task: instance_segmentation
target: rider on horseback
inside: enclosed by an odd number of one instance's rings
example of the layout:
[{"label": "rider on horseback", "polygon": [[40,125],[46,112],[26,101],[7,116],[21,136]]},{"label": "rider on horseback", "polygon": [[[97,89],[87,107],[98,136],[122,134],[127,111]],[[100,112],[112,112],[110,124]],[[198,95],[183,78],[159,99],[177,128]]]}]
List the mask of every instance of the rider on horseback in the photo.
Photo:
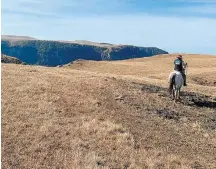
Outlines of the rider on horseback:
[{"label": "rider on horseback", "polygon": [[[184,80],[184,86],[187,86],[186,81],[186,76],[185,71],[187,66],[187,62],[186,65],[182,58],[182,55],[178,55],[180,56],[177,56],[176,60],[174,62],[174,70],[180,72]],[[170,83],[170,89],[172,89],[172,83]]]},{"label": "rider on horseback", "polygon": [[184,86],[187,86],[186,81],[186,76],[185,72],[187,64],[188,63],[185,64],[182,58],[182,54],[181,56],[180,54],[174,62],[174,67],[175,65],[174,69],[175,71],[179,71],[182,75],[184,80]]}]

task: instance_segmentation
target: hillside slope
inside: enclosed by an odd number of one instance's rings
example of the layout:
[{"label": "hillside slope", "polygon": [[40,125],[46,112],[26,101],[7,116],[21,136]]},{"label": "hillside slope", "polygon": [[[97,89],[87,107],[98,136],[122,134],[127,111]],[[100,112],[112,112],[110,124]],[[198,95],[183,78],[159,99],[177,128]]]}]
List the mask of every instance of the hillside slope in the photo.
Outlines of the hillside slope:
[{"label": "hillside slope", "polygon": [[[36,66],[30,66],[7,64],[2,64],[2,168],[68,168],[128,168],[183,169],[196,169],[201,168],[214,169],[216,165],[215,151],[216,147],[216,100],[214,102],[216,86],[209,86],[193,81],[193,77],[199,77],[200,73],[205,74],[215,73],[216,56],[183,56],[190,66],[188,87],[183,89],[182,101],[175,104],[167,92],[167,76],[166,72],[170,72],[173,55],[164,55],[154,57],[122,61],[104,62],[80,61],[61,68],[52,68]],[[216,79],[208,79],[209,82]]]},{"label": "hillside slope", "polygon": [[[98,73],[110,74],[114,76],[120,76],[126,78],[145,80],[147,82],[165,87],[168,81],[167,79],[169,74],[173,69],[173,62],[179,54],[167,54],[163,55],[154,56],[149,58],[144,58],[132,59],[121,61],[113,61],[109,62],[103,61],[98,62],[90,61],[76,61],[63,66],[66,68],[78,70],[83,70]],[[187,74],[188,76],[187,81],[192,84],[187,87],[188,89],[205,93],[214,94],[216,98],[216,91],[214,87],[216,86],[216,80],[215,76],[216,72],[216,56],[206,55],[200,55],[187,54],[183,55],[184,61],[188,63],[188,69]],[[209,87],[202,87],[207,86]]]},{"label": "hillside slope", "polygon": [[100,60],[120,60],[132,58],[147,57],[159,54],[164,54],[169,53],[155,47],[139,47],[127,45],[115,45],[103,43],[97,43],[85,41],[48,41],[32,39],[30,37],[2,36],[2,53],[7,55],[14,56],[24,62],[28,64],[34,64],[50,66],[55,66],[65,64],[78,59],[93,60],[99,61]]}]

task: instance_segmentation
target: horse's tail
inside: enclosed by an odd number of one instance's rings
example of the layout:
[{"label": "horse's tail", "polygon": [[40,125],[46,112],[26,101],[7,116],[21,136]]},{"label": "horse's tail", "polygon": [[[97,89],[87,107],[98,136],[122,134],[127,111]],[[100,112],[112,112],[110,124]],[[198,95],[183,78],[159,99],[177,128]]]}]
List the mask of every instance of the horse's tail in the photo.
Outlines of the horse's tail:
[{"label": "horse's tail", "polygon": [[173,85],[175,85],[175,78],[176,76],[175,73],[172,79]]},{"label": "horse's tail", "polygon": [[172,90],[173,88],[173,87],[175,84],[175,73],[172,77],[171,82]]},{"label": "horse's tail", "polygon": [[175,83],[175,74],[171,73],[173,74],[170,74],[169,79],[169,89],[170,91],[173,90],[173,86]]}]

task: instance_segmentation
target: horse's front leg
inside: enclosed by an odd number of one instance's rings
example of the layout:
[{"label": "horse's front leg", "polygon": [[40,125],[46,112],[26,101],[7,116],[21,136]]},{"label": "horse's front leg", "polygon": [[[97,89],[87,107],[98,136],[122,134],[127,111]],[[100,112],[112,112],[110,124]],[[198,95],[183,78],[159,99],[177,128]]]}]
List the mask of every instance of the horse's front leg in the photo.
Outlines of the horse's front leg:
[{"label": "horse's front leg", "polygon": [[178,89],[177,88],[175,97],[176,101],[179,101],[180,99],[180,90]]},{"label": "horse's front leg", "polygon": [[178,90],[176,88],[174,95],[174,99],[177,100],[178,94]]}]

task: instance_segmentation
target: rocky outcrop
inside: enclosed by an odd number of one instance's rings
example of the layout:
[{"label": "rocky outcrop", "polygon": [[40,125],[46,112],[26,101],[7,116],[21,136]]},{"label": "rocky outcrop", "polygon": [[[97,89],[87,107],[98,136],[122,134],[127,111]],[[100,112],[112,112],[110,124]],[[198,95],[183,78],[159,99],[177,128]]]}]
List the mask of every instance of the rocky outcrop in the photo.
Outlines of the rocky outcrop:
[{"label": "rocky outcrop", "polygon": [[7,63],[20,64],[25,64],[22,62],[18,59],[14,57],[8,56],[2,54],[1,57],[1,63]]}]

